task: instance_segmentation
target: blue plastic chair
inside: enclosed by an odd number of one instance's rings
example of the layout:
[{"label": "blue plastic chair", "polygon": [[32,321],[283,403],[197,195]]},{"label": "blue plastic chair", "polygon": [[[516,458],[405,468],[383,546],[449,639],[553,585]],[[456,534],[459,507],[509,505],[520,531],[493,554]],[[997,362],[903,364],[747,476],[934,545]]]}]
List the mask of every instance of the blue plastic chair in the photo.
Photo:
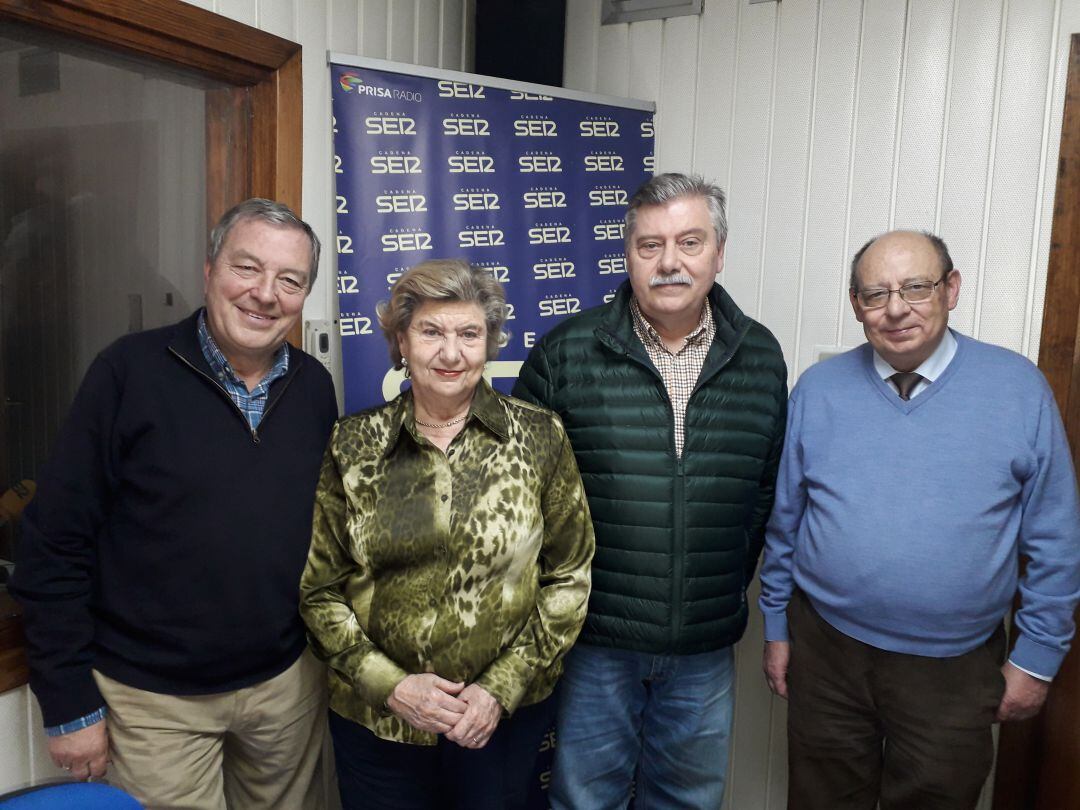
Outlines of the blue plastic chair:
[{"label": "blue plastic chair", "polygon": [[118,788],[99,783],[87,783],[78,782],[53,784],[26,789],[0,796],[0,810],[143,810],[141,804],[128,794]]}]

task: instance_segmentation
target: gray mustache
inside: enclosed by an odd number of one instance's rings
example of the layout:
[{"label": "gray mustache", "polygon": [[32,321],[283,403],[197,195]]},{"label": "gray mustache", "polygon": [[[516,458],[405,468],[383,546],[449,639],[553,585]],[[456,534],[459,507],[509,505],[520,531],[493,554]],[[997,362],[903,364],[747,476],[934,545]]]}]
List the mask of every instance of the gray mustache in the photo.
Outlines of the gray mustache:
[{"label": "gray mustache", "polygon": [[650,280],[649,287],[654,287],[679,284],[688,285],[692,284],[691,278],[686,275],[680,274],[671,276],[660,276],[654,277]]}]

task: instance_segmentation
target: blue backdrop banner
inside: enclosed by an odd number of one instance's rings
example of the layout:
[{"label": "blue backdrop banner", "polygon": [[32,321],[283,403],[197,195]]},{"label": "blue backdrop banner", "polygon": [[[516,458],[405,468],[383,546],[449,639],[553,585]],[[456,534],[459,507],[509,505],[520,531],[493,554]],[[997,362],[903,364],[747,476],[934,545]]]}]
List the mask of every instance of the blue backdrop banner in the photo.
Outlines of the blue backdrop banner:
[{"label": "blue backdrop banner", "polygon": [[621,223],[629,195],[653,173],[653,115],[642,102],[603,103],[543,94],[543,88],[509,89],[512,83],[437,71],[430,76],[345,64],[331,64],[337,219],[338,286],[345,403],[347,413],[384,402],[399,393],[404,377],[392,369],[375,314],[376,303],[387,298],[389,285],[407,268],[429,258],[463,258],[486,269],[503,284],[511,309],[510,342],[487,370],[494,386],[507,392],[534,341],[561,319],[607,300],[626,275]]}]

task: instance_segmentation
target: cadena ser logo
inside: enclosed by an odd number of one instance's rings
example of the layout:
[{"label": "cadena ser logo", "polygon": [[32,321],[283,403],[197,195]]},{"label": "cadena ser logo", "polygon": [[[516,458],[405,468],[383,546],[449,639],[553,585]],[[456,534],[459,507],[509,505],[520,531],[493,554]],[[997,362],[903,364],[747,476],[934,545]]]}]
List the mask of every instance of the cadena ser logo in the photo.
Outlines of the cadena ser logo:
[{"label": "cadena ser logo", "polygon": [[562,191],[553,187],[533,187],[523,193],[524,209],[554,209],[567,207],[567,195]]},{"label": "cadena ser logo", "polygon": [[489,189],[477,188],[462,188],[456,193],[452,195],[453,211],[472,211],[501,210],[499,195]]},{"label": "cadena ser logo", "polygon": [[549,102],[553,101],[553,97],[551,96],[528,93],[523,91],[514,90],[510,92],[510,101],[526,101]]},{"label": "cadena ser logo", "polygon": [[571,228],[561,223],[542,223],[528,229],[529,244],[533,245],[542,244],[568,244],[572,242]]},{"label": "cadena ser logo", "polygon": [[438,81],[439,97],[463,99],[485,99],[485,87],[481,85],[475,85],[461,82],[445,80]]},{"label": "cadena ser logo", "polygon": [[628,195],[625,189],[617,186],[597,186],[588,191],[589,207],[624,206],[628,206]]},{"label": "cadena ser logo", "polygon": [[552,259],[532,264],[532,269],[535,280],[551,280],[571,278],[576,278],[576,271],[574,262],[564,258]]},{"label": "cadena ser logo", "polygon": [[558,131],[556,122],[544,116],[528,114],[520,117],[514,121],[513,126],[515,137],[558,137]]},{"label": "cadena ser logo", "polygon": [[415,118],[401,114],[380,114],[368,116],[364,120],[366,134],[378,135],[382,134],[391,135],[411,136],[418,134]]},{"label": "cadena ser logo", "polygon": [[550,152],[540,151],[529,151],[518,157],[519,173],[562,173],[562,158]]},{"label": "cadena ser logo", "polygon": [[625,257],[622,253],[607,253],[598,260],[597,267],[599,275],[606,275],[625,274],[627,271],[627,261]]},{"label": "cadena ser logo", "polygon": [[381,214],[402,213],[416,213],[428,211],[426,195],[414,191],[400,190],[389,190],[375,197],[376,211]]},{"label": "cadena ser logo", "polygon": [[487,247],[501,246],[505,245],[505,236],[503,230],[485,225],[470,225],[457,233],[459,247],[464,248]]},{"label": "cadena ser logo", "polygon": [[374,334],[372,326],[372,319],[357,312],[341,312],[339,319],[339,330],[342,337],[350,336],[369,335]]},{"label": "cadena ser logo", "polygon": [[606,219],[601,221],[593,226],[594,241],[618,240],[622,240],[623,236],[623,224],[622,220]]},{"label": "cadena ser logo", "polygon": [[371,174],[376,175],[383,175],[387,174],[396,175],[423,174],[420,157],[406,151],[386,150],[370,157]]},{"label": "cadena ser logo", "polygon": [[602,138],[610,138],[619,137],[620,133],[619,124],[615,121],[609,118],[602,116],[588,116],[579,122],[579,133],[581,137]]},{"label": "cadena ser logo", "polygon": [[624,169],[624,161],[622,156],[613,152],[605,152],[601,153],[590,153],[584,157],[585,172],[622,172]]},{"label": "cadena ser logo", "polygon": [[462,173],[469,174],[495,173],[495,162],[493,157],[482,152],[468,151],[459,151],[455,154],[447,157],[447,162],[450,174],[458,174]]},{"label": "cadena ser logo", "polygon": [[433,249],[433,240],[429,233],[419,228],[393,228],[388,232],[380,236],[381,251],[385,253],[422,251],[428,251]]},{"label": "cadena ser logo", "polygon": [[447,136],[490,136],[490,122],[482,117],[464,114],[455,114],[442,119],[443,134]]},{"label": "cadena ser logo", "polygon": [[579,313],[581,311],[579,298],[568,296],[549,297],[538,301],[538,308],[540,317],[562,316]]},{"label": "cadena ser logo", "polygon": [[339,79],[339,84],[344,91],[348,93],[354,92],[360,95],[367,95],[385,98],[392,98],[392,94],[388,88],[365,84],[359,74],[353,70],[342,73]]}]

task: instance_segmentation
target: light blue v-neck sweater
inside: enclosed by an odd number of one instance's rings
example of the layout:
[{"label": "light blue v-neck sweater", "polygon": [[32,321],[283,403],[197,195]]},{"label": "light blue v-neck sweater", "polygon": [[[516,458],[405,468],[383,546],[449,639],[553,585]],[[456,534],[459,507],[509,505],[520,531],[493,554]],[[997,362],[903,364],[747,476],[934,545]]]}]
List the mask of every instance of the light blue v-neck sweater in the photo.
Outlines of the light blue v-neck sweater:
[{"label": "light blue v-neck sweater", "polygon": [[1019,586],[1023,604],[1016,618],[1021,633],[1011,659],[1018,667],[1047,677],[1056,674],[1074,631],[1073,612],[1080,595],[1080,510],[1068,445],[1051,391],[1040,371],[1022,356],[957,334],[957,353],[942,375],[918,396],[905,403],[875,372],[870,344],[810,367],[802,376],[790,397],[787,436],[763,563],[761,604],[768,640],[787,639],[786,608],[794,586],[804,591],[823,618],[841,632],[880,649],[936,657],[959,655],[981,644],[1001,621],[1018,586],[1018,554],[1031,557]]}]

